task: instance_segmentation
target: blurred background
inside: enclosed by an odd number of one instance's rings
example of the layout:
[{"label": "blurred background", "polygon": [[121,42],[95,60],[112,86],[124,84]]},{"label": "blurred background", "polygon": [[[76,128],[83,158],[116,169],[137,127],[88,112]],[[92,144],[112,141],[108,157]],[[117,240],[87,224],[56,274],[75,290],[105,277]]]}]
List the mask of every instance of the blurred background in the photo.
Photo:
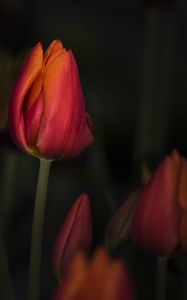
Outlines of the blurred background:
[{"label": "blurred background", "polygon": [[[153,170],[162,158],[175,147],[187,158],[187,140],[186,136],[187,120],[187,38],[187,4],[185,0],[176,1],[106,0],[79,0],[75,1],[45,0],[1,0],[0,5],[0,118],[1,137],[0,174],[1,216],[3,215],[3,231],[17,300],[25,299],[27,291],[30,238],[38,165],[38,161],[34,158],[22,153],[11,144],[6,127],[8,101],[13,83],[28,51],[40,40],[45,49],[53,39],[60,39],[67,49],[71,48],[78,63],[82,85],[86,101],[86,106],[92,117],[95,139],[95,144],[79,157],[69,162],[55,161],[52,166],[48,191],[43,252],[41,299],[50,300],[56,284],[51,264],[51,253],[56,234],[74,200],[83,192],[87,192],[91,200],[94,228],[93,248],[102,245],[106,226],[112,215],[129,193],[140,184],[143,164]],[[142,252],[128,241],[112,254],[125,260],[135,284],[137,299],[154,299],[154,280],[155,258]],[[171,272],[168,299],[175,299],[179,292],[181,282],[175,274]]]}]

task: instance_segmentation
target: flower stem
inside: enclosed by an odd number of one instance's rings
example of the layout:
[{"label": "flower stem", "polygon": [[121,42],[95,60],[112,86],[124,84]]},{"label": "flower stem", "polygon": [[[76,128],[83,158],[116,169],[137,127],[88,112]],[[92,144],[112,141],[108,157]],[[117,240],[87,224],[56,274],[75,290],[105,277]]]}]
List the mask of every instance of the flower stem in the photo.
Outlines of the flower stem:
[{"label": "flower stem", "polygon": [[164,300],[166,299],[167,281],[166,279],[167,275],[167,265],[168,257],[166,256],[164,257],[157,257],[157,266],[156,283],[156,300]]},{"label": "flower stem", "polygon": [[34,213],[32,229],[31,253],[30,256],[30,268],[29,281],[28,300],[39,300],[40,275],[41,259],[42,248],[42,244],[43,228],[44,222],[45,208],[47,189],[49,173],[50,169],[51,161],[49,160],[40,159],[40,165],[38,178],[36,195]]}]

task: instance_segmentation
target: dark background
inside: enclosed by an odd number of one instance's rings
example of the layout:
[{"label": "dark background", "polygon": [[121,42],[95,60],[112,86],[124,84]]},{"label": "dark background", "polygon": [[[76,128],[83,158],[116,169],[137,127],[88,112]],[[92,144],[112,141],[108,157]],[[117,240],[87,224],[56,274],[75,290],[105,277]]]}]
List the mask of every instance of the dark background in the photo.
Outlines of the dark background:
[{"label": "dark background", "polygon": [[[0,160],[1,166],[1,198],[4,202],[6,219],[4,233],[17,299],[25,299],[27,287],[31,226],[38,166],[37,160],[12,148],[4,137],[7,104],[13,82],[27,52],[40,40],[45,49],[53,39],[59,38],[67,49],[71,48],[77,60],[87,108],[92,117],[95,139],[95,143],[79,157],[69,162],[58,161],[53,163],[50,177],[47,202],[43,254],[41,299],[50,299],[56,283],[51,265],[51,252],[57,231],[73,201],[83,192],[87,192],[91,199],[94,228],[93,248],[102,244],[106,225],[113,213],[130,191],[140,184],[141,167],[144,162],[153,170],[161,159],[175,147],[187,157],[187,27],[187,1],[175,1],[101,0],[63,1],[0,0],[0,83],[2,147]],[[112,254],[125,259],[135,283],[137,299],[154,299],[155,258],[142,252],[129,241]],[[180,292],[181,279],[171,272],[169,276],[169,299],[175,299]]]}]

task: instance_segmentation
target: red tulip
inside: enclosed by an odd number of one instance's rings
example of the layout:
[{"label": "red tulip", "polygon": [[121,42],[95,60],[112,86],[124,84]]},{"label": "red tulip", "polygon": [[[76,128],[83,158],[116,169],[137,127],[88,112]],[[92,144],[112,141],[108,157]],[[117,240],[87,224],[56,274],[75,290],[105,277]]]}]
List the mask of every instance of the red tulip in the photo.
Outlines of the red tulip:
[{"label": "red tulip", "polygon": [[82,253],[77,253],[74,257],[70,264],[66,273],[64,279],[60,284],[58,288],[55,296],[53,300],[111,300],[133,300],[134,297],[132,289],[131,284],[126,271],[121,261],[112,261],[104,249],[99,249],[95,254],[91,261],[88,261]]},{"label": "red tulip", "polygon": [[159,165],[149,182],[142,192],[140,197],[137,202],[134,213],[132,223],[132,237],[135,242],[143,248],[158,255],[170,255],[173,253],[187,251],[187,173],[187,162],[183,157],[179,155],[177,151],[173,151],[171,155],[166,157],[163,162]]},{"label": "red tulip", "polygon": [[86,194],[81,194],[75,202],[68,213],[62,226],[59,232],[54,246],[53,257],[53,263],[55,271],[59,278],[60,278],[66,267],[73,255],[77,250],[81,250],[88,251],[91,245],[92,239],[92,224],[90,206],[89,199]]},{"label": "red tulip", "polygon": [[62,45],[60,41],[54,40],[50,45],[44,54],[41,43],[38,43],[32,50],[27,59],[17,80],[11,96],[9,111],[9,123],[12,136],[16,144],[23,150],[35,156],[53,159],[63,158],[68,159],[77,155],[93,142],[93,138],[90,127],[88,114],[85,112],[84,99],[80,83],[77,65],[71,50],[67,51]]}]

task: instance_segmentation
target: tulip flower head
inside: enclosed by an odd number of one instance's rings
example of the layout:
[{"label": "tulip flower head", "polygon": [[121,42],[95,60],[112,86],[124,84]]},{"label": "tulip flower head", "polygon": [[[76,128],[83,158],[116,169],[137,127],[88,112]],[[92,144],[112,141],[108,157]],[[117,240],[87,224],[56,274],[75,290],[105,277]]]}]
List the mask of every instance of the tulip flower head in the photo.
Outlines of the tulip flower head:
[{"label": "tulip flower head", "polygon": [[135,205],[140,193],[140,189],[136,189],[128,196],[119,208],[115,213],[109,223],[106,230],[105,238],[107,246],[107,249],[114,249],[129,238],[131,230],[131,226],[133,213]]},{"label": "tulip flower head", "polygon": [[81,194],[75,202],[68,213],[62,226],[61,227],[56,239],[53,252],[53,265],[58,278],[61,278],[67,265],[76,251],[81,250],[87,252],[90,248],[92,240],[92,225],[90,205],[88,196],[85,194]]},{"label": "tulip flower head", "polygon": [[15,84],[10,101],[9,110],[9,124],[12,136],[16,144],[24,151],[35,156],[50,159],[59,159],[61,158],[68,159],[76,156],[93,142],[93,138],[90,126],[89,117],[85,110],[84,99],[79,78],[77,65],[71,50],[67,51],[59,40],[54,40],[43,54],[42,43],[38,43],[32,50],[27,59]]},{"label": "tulip flower head", "polygon": [[170,255],[174,253],[187,251],[187,183],[187,161],[174,150],[171,155],[166,157],[160,164],[151,178],[147,186],[143,190],[137,202],[134,213],[132,223],[132,238],[138,245],[147,250],[152,252],[157,255]]},{"label": "tulip flower head", "polygon": [[104,249],[98,249],[90,262],[82,253],[77,253],[73,258],[70,264],[66,273],[63,281],[58,285],[57,291],[53,300],[111,300],[133,300],[134,297],[130,280],[122,262],[118,261],[112,261]]}]

